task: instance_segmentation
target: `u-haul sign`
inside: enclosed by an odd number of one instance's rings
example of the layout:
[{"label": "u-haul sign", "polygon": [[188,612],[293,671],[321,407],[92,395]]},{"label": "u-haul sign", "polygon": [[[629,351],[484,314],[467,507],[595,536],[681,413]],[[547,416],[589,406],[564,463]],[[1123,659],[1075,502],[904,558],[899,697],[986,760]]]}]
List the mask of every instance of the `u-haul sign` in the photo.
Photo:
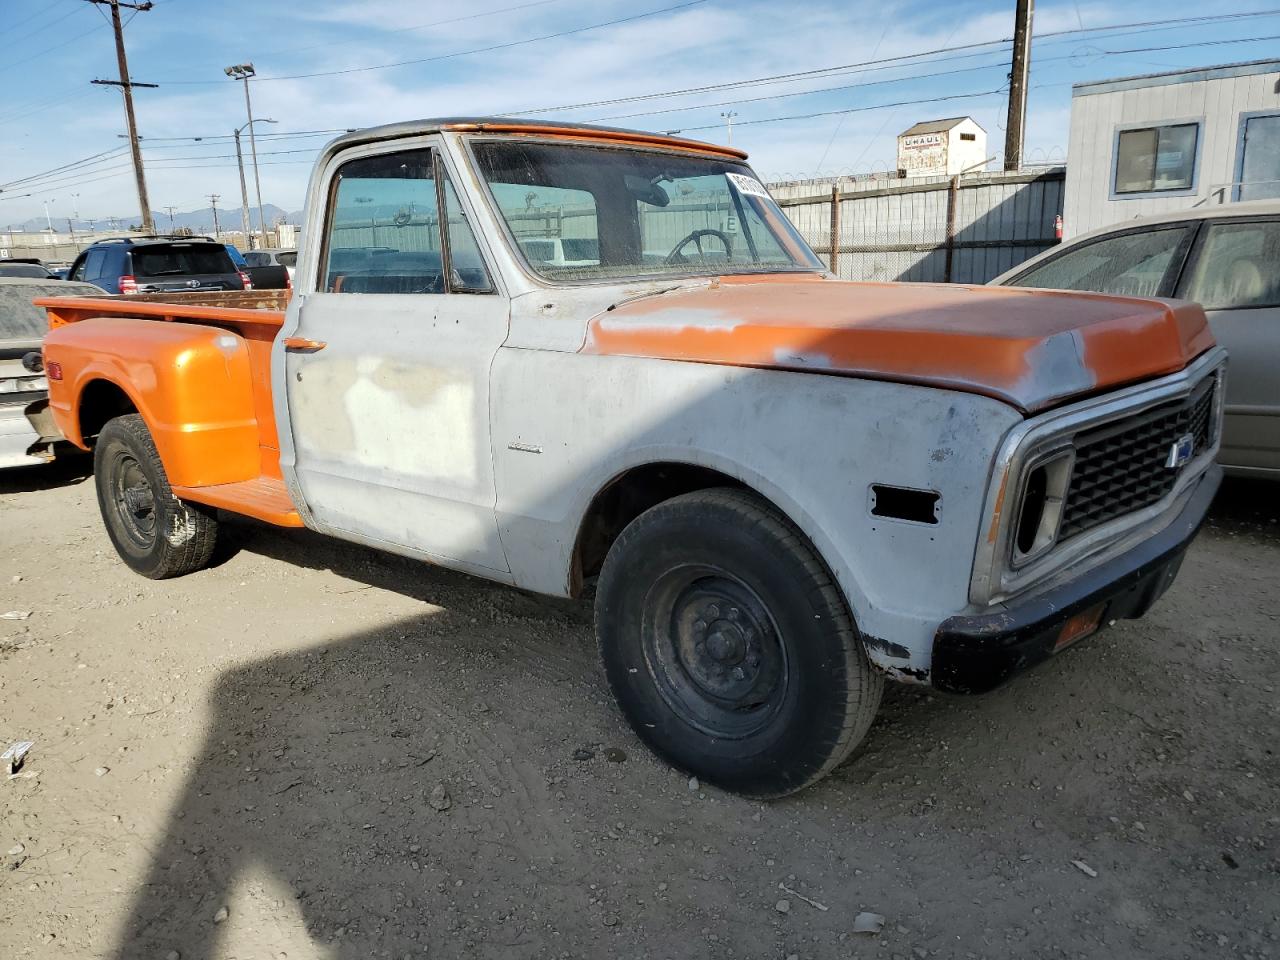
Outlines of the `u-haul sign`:
[{"label": "u-haul sign", "polygon": [[946,141],[945,135],[937,133],[910,136],[901,138],[900,145],[902,149],[925,149],[931,147],[942,146]]}]

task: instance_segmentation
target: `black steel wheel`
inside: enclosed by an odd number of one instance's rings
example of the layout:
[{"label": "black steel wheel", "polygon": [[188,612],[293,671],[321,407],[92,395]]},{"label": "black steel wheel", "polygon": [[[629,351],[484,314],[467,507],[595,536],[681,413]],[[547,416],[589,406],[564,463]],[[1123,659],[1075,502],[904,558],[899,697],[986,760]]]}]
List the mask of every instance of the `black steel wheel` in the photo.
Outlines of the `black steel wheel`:
[{"label": "black steel wheel", "polygon": [[879,705],[883,678],[870,664],[839,589],[808,541],[770,504],[745,490],[712,489],[677,497],[648,510],[625,529],[608,554],[596,591],[597,632],[606,673],[618,704],[640,737],[672,764],[724,788],[758,797],[777,797],[802,788],[831,771],[863,737]]},{"label": "black steel wheel", "polygon": [[174,497],[153,439],[140,415],[132,414],[110,420],[100,433],[95,449],[95,481],[99,505],[109,537],[121,558],[135,571],[154,580],[177,576],[208,566],[216,544],[218,524],[213,510]]}]

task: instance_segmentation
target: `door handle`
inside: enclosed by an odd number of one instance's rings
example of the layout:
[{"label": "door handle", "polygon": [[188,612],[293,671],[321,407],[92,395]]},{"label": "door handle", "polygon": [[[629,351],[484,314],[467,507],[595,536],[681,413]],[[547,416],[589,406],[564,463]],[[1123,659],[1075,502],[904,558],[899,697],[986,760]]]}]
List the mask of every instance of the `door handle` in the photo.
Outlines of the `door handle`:
[{"label": "door handle", "polygon": [[283,343],[286,350],[291,350],[311,352],[315,352],[325,348],[327,346],[326,342],[311,339],[303,337],[291,336],[284,339]]}]

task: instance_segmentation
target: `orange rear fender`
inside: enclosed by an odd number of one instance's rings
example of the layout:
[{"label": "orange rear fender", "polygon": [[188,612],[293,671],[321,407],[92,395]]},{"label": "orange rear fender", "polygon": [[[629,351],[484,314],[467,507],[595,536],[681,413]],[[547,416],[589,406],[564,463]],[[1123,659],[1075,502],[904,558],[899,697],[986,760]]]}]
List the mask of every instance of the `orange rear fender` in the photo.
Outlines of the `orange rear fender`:
[{"label": "orange rear fender", "polygon": [[127,395],[150,429],[173,486],[201,486],[249,480],[260,474],[259,428],[254,409],[254,395],[249,349],[244,338],[231,331],[210,326],[123,317],[99,317],[52,329],[43,342],[46,362],[61,364],[62,381],[50,380],[50,399],[55,418],[65,437],[83,448],[88,446],[82,425],[95,421],[93,383],[107,381]]}]

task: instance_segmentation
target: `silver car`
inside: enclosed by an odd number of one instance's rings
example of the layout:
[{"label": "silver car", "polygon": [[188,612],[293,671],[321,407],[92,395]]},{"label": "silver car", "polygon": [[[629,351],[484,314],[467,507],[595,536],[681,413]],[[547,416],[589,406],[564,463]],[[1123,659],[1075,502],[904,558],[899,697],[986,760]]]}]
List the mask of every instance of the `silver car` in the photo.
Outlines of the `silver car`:
[{"label": "silver car", "polygon": [[1229,473],[1280,480],[1280,200],[1267,200],[1198,209],[1123,222],[1079,237],[1046,252],[991,281],[996,284],[1183,299],[1201,303],[1216,338],[1230,353],[1223,440],[1219,459]]},{"label": "silver car", "polygon": [[46,374],[29,370],[24,366],[23,357],[28,353],[40,350],[42,338],[47,331],[47,318],[44,310],[33,305],[32,298],[52,296],[102,296],[102,290],[89,284],[49,279],[0,277],[0,468],[42,463],[52,459],[54,445],[61,437],[48,411]]}]

